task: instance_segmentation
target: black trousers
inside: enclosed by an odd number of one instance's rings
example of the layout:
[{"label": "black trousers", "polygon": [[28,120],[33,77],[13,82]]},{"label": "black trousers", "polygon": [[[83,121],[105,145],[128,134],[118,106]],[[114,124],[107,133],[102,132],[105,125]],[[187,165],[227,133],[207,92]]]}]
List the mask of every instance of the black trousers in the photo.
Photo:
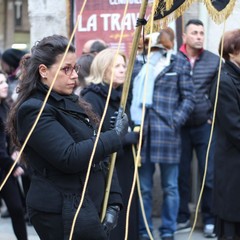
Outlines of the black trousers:
[{"label": "black trousers", "polygon": [[21,194],[19,190],[17,179],[14,176],[10,176],[1,191],[0,194],[2,198],[5,202],[9,212],[12,222],[13,229],[16,236],[18,240],[27,240],[27,235],[26,224],[24,218],[24,208],[22,203]]},{"label": "black trousers", "polygon": [[63,240],[64,238],[63,226],[62,222],[62,218],[61,214],[50,213],[38,212],[29,209],[30,220],[34,227],[37,233],[41,240]]},{"label": "black trousers", "polygon": [[[48,213],[34,210],[30,208],[28,208],[28,209],[30,220],[37,233],[41,240],[68,240],[69,238],[68,234],[64,234],[64,227],[63,223],[62,214],[60,213]],[[80,236],[75,236],[74,233],[72,239],[75,240],[86,240],[93,239],[106,240],[107,238],[102,236],[102,232],[97,228],[91,231]],[[77,227],[75,224],[75,231]],[[88,221],[86,218],[86,222]]]}]

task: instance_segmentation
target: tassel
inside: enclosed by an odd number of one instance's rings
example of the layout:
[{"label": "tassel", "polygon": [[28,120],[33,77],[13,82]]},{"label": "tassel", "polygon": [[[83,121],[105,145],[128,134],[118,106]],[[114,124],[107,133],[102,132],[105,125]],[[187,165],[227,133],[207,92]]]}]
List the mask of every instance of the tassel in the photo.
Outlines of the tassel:
[{"label": "tassel", "polygon": [[[164,0],[164,2],[160,0],[159,1],[158,5],[156,8],[154,16],[155,21],[154,22],[154,29],[158,30],[164,28],[164,27],[169,25],[170,22],[174,21],[179,17],[183,15],[184,13],[190,6],[193,2],[196,2],[196,0],[187,0],[182,4],[174,11],[168,15],[163,17],[164,18],[160,18],[159,15],[163,16],[163,13],[168,10],[173,6],[174,1],[172,0]],[[225,8],[220,11],[219,11],[213,6],[212,1],[213,0],[197,0],[197,2],[204,2],[204,5],[205,4],[209,14],[212,19],[216,24],[220,24],[227,19],[232,12],[236,2],[236,0],[229,0],[229,2],[225,7]],[[147,33],[149,30],[149,21],[145,28]]]},{"label": "tassel", "polygon": [[236,2],[236,0],[229,0],[229,2],[225,7],[225,8],[220,11],[219,11],[212,5],[212,1],[210,0],[204,0],[204,4],[205,4],[209,14],[212,19],[216,24],[220,24],[227,19],[232,12]]},{"label": "tassel", "polygon": [[[174,11],[168,15],[158,20],[159,24],[159,29],[162,29],[169,25],[170,22],[174,21],[179,17],[183,15],[185,11],[189,8],[192,3],[196,1],[194,0],[187,0],[182,4]],[[162,15],[165,10],[165,7],[159,3],[159,5],[156,10],[155,15],[156,16],[160,14]],[[173,0],[170,0],[171,1]]]}]

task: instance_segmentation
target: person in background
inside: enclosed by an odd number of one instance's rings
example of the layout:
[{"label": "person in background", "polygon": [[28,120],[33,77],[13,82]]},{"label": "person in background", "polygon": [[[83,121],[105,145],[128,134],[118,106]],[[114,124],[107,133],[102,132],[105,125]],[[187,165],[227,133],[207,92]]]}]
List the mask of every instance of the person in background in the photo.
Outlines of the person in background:
[{"label": "person in background", "polygon": [[22,50],[10,48],[10,49],[5,50],[2,55],[1,65],[2,69],[2,71],[6,73],[7,75],[7,79],[9,86],[9,96],[11,97],[15,90],[18,83],[18,78],[20,73],[19,64],[21,59],[26,52],[22,51]]},{"label": "person in background", "polygon": [[131,83],[131,85],[134,80],[135,77],[137,76],[141,69],[144,64],[145,64],[147,60],[148,46],[149,40],[151,37],[151,43],[154,44],[157,42],[157,37],[159,36],[159,32],[154,32],[154,33],[146,35],[143,42],[142,37],[139,41],[138,46],[138,50],[134,64],[134,65],[131,78],[132,79]]},{"label": "person in background", "polygon": [[90,53],[91,53],[95,55],[99,53],[101,51],[109,47],[107,45],[103,40],[99,39],[94,42],[93,43],[90,48]]},{"label": "person in background", "polygon": [[[23,203],[25,210],[25,220],[29,226],[30,224],[31,226],[27,212],[26,205],[26,196],[30,186],[32,172],[31,168],[26,165],[27,164],[22,164],[22,166],[24,169],[24,173],[25,174],[21,175],[21,180],[22,186],[20,186],[22,194]],[[13,92],[12,96],[12,100],[15,102],[18,96],[18,89],[19,83],[26,72],[26,66],[25,66],[27,62],[30,58],[31,57],[30,53],[26,53],[21,59],[19,65],[19,71],[20,71],[18,79],[19,80],[14,92]],[[20,160],[21,162],[21,159]]]},{"label": "person in background", "polygon": [[[219,54],[221,54],[221,49],[223,48],[223,59],[226,61],[221,70],[219,90],[215,124],[216,138],[216,146],[214,160],[214,167],[213,210],[217,217],[216,232],[219,240],[236,240],[240,239],[240,196],[239,187],[240,177],[239,173],[240,169],[240,115],[240,51],[240,29],[235,29],[230,31],[225,32],[222,38],[224,38],[223,46],[222,47],[222,39],[219,45]],[[218,77],[216,77],[211,92],[212,105],[215,103],[216,87]]]},{"label": "person in background", "polygon": [[[182,145],[182,149],[181,160],[179,170],[179,182],[180,204],[178,216],[178,231],[190,231],[190,215],[189,206],[191,189],[190,187],[191,165],[193,157],[193,151],[195,150],[198,163],[199,174],[202,181],[204,172],[206,156],[210,133],[212,120],[212,105],[208,95],[214,78],[218,71],[219,63],[219,57],[203,48],[204,40],[204,27],[202,22],[197,19],[191,19],[186,24],[183,36],[183,44],[180,48],[178,54],[182,56],[185,60],[187,62],[191,64],[191,69],[189,73],[191,74],[193,79],[195,92],[195,106],[193,111],[181,131]],[[213,158],[214,152],[215,138],[213,138],[209,154],[207,172],[202,199],[201,210],[203,225],[203,232],[205,237],[215,237],[214,231],[215,217],[212,211],[213,172],[214,168]]]},{"label": "person in background", "polygon": [[[158,74],[163,68],[165,66],[170,63],[170,57],[172,56],[174,43],[174,33],[171,28],[167,28],[160,32],[155,32],[146,36],[145,43],[145,48],[148,48],[148,43],[151,37],[151,40],[149,61],[148,65],[142,62],[140,65],[136,63],[139,59],[136,59],[135,66],[135,73],[133,73],[132,77],[135,76],[132,82],[132,95],[134,95],[131,105],[131,109],[132,119],[135,125],[141,125],[142,105],[144,90],[144,84],[146,73],[147,67],[149,72],[148,79],[147,89],[146,93],[152,93],[155,79]],[[151,104],[152,102],[152,94],[146,96],[146,105]],[[168,49],[168,60],[166,57],[162,58],[163,55],[166,55]],[[145,55],[145,59],[147,60],[147,55]]]},{"label": "person in background", "polygon": [[82,54],[86,54],[93,53],[95,55],[104,49],[108,47],[106,43],[101,39],[91,39],[87,41],[83,46],[82,50]]},{"label": "person in background", "polygon": [[[86,175],[96,138],[97,125],[99,121],[95,113],[91,110],[91,106],[82,99],[77,97],[73,92],[78,76],[79,66],[75,64],[77,59],[74,46],[70,45],[47,102],[39,120],[28,141],[24,150],[24,157],[26,162],[33,170],[30,188],[27,194],[27,204],[30,220],[40,238],[45,240],[56,239],[61,240],[69,238],[74,217],[81,198]],[[16,146],[21,147],[27,136],[38,114],[51,84],[56,74],[69,41],[66,37],[59,35],[53,35],[44,38],[36,43],[31,50],[31,55],[26,64],[26,70],[20,82],[18,91],[19,95],[10,112],[8,123],[8,132]],[[99,217],[105,188],[105,179],[103,162],[110,154],[119,150],[128,128],[128,120],[126,114],[122,113],[117,115],[113,129],[101,133],[91,167],[91,172],[82,208],[77,217],[73,235],[73,239],[98,240],[106,240],[110,231],[116,226],[116,219],[122,205],[121,189],[115,184],[114,191],[110,193],[106,215],[102,224]]]},{"label": "person in background", "polygon": [[[192,80],[189,72],[190,67],[189,63],[185,62],[183,57],[179,55],[174,56],[172,51],[174,44],[174,31],[170,28],[161,30],[156,42],[153,43],[149,60],[149,65],[145,64],[134,80],[133,87],[133,99],[131,109],[133,119],[136,125],[141,124],[142,108],[144,92],[144,82],[147,72],[147,66],[149,71],[147,88],[146,105],[146,110],[143,128],[143,143],[141,151],[141,166],[139,169],[139,175],[141,190],[147,222],[151,232],[153,231],[152,216],[152,200],[153,178],[155,168],[155,164],[159,164],[161,175],[161,184],[163,192],[163,200],[161,214],[161,225],[159,229],[162,240],[173,240],[176,229],[178,208],[179,204],[178,181],[178,173],[181,151],[181,143],[180,130],[182,126],[186,121],[194,107],[194,90]],[[150,239],[143,219],[142,211],[140,215],[139,236],[139,240],[146,240]]]},{"label": "person in background", "polygon": [[81,69],[78,73],[78,79],[77,86],[74,91],[76,95],[78,95],[79,96],[81,91],[86,85],[86,77],[88,77],[90,72],[90,68],[93,60],[95,56],[95,55],[90,53],[88,54],[84,54],[79,57],[77,61],[77,63],[80,67]]},{"label": "person in background", "polygon": [[[28,240],[27,231],[24,216],[24,207],[22,203],[21,195],[19,190],[17,178],[24,173],[23,169],[18,163],[14,168],[11,174],[0,192],[0,196],[5,202],[9,212],[11,219],[13,228],[15,235],[18,240]],[[8,173],[14,162],[17,156],[17,153],[11,151],[11,144],[5,133],[5,126],[9,108],[8,99],[7,101],[8,93],[8,88],[7,79],[4,73],[0,71],[0,182],[1,184]]]},{"label": "person in background", "polygon": [[19,73],[17,74],[18,80],[19,80],[16,84],[15,88],[11,96],[11,97],[14,103],[15,100],[16,102],[16,100],[18,96],[18,91],[19,81],[22,81],[21,80],[21,76],[24,75],[25,68],[25,64],[30,57],[30,53],[25,53],[20,60],[18,70],[17,72]]},{"label": "person in background", "polygon": [[[131,78],[129,96],[129,100],[130,98],[132,102],[133,89],[133,85],[135,77],[136,77],[144,66],[147,60],[148,46],[148,44],[151,37],[151,45],[154,45],[157,41],[158,35],[159,37],[159,32],[155,32],[151,34],[149,34],[145,37],[144,41],[140,41],[138,46],[139,50],[138,50],[134,64],[132,73]],[[133,114],[133,117],[138,118],[139,118],[139,122],[140,120],[139,116],[135,116],[135,114]],[[131,108],[134,104],[135,103],[131,103]],[[141,123],[134,123],[138,125]],[[154,50],[157,48],[153,49]],[[149,50],[152,51],[151,49]],[[151,46],[149,47],[151,48]]]},{"label": "person in background", "polygon": [[81,67],[81,71],[79,71],[78,76],[79,81],[77,82],[77,86],[75,90],[74,90],[76,95],[80,95],[81,90],[86,86],[85,78],[89,75],[90,71],[90,67],[93,60],[96,55],[101,51],[107,48],[108,47],[105,42],[101,39],[91,39],[86,42],[83,47],[82,55],[78,58],[77,62]]},{"label": "person in background", "polygon": [[[113,74],[113,87],[111,91],[110,99],[107,111],[102,128],[102,132],[106,132],[111,128],[110,124],[111,116],[119,109],[122,93],[122,89],[126,76],[126,70],[127,60],[125,55],[121,51],[116,56],[116,50],[108,48],[97,54],[92,63],[89,77],[85,78],[89,85],[80,92],[84,99],[92,105],[94,111],[100,116],[102,117],[105,106],[112,74]],[[120,240],[124,239],[125,233],[127,207],[133,180],[134,168],[134,161],[132,151],[132,144],[136,144],[138,141],[138,134],[130,130],[125,136],[122,148],[117,153],[116,163],[115,166],[122,192],[124,209],[120,213],[117,227],[110,233],[110,239],[115,240]],[[137,229],[138,227],[137,215],[138,211],[138,202],[136,192],[135,192],[132,200],[129,220],[128,239],[137,239],[138,233]],[[127,100],[126,109],[127,116],[130,120],[130,113],[129,108],[131,103]]]},{"label": "person in background", "polygon": [[[23,204],[25,211],[25,219],[30,226],[30,222],[28,221],[28,217],[26,211],[26,194],[29,188],[30,184],[30,173],[31,171],[24,165],[21,166],[24,168],[24,174],[23,174],[18,178],[22,178],[21,179],[18,184],[22,199]],[[24,63],[26,58],[28,58],[29,54],[30,53],[27,53],[23,55],[19,62],[19,65],[17,69],[17,76],[16,74],[17,79],[14,80],[13,85],[15,86],[13,92],[12,90],[11,98],[9,98],[9,105],[10,105],[15,101],[16,101],[18,95],[17,90],[19,85],[19,81],[21,80],[22,71],[24,71],[24,66],[22,66]],[[10,217],[8,209],[7,209],[2,213],[1,217],[3,218],[7,218]],[[21,182],[22,184],[19,183]]]}]

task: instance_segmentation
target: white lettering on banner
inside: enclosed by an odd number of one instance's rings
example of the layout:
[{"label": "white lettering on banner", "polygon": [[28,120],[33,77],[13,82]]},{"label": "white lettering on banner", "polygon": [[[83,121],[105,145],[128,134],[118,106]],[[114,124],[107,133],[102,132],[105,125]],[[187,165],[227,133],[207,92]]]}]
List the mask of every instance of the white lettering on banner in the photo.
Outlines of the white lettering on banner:
[{"label": "white lettering on banner", "polygon": [[[79,19],[78,31],[81,32],[87,32],[100,30],[98,27],[102,25],[103,27],[102,31],[121,31],[122,28],[129,31],[134,30],[136,23],[138,15],[138,13],[127,13],[124,19],[123,20],[121,14],[117,13],[109,14],[111,13],[104,13],[99,16],[96,14],[90,15],[86,22],[86,26],[84,26],[82,16]],[[102,21],[102,24],[99,22]]]},{"label": "white lettering on banner", "polygon": [[[106,31],[110,31],[108,30],[115,31],[121,31],[121,23],[123,28],[124,26],[125,28],[125,30],[133,30],[136,24],[138,14],[134,13],[127,13],[125,17],[125,19],[121,20],[121,14],[116,13],[114,14],[101,14],[100,17],[103,18],[103,30]],[[122,20],[122,24],[121,22]],[[109,28],[110,26],[110,30]]]},{"label": "white lettering on banner", "polygon": [[[109,4],[112,5],[117,5],[124,4],[124,6],[127,2],[127,0],[109,0]],[[129,0],[128,3],[131,4],[141,4],[141,0]]]},{"label": "white lettering on banner", "polygon": [[100,17],[103,18],[103,29],[104,31],[108,31],[108,18],[112,17],[111,16],[111,14],[101,14]]},{"label": "white lettering on banner", "polygon": [[130,30],[134,29],[135,25],[136,25],[137,17],[138,14],[130,13],[128,15],[127,13],[124,20],[123,18],[122,24],[124,25],[123,28],[125,25],[125,30]]},{"label": "white lettering on banner", "polygon": [[111,17],[111,22],[110,20],[111,26],[111,31],[116,31],[114,30],[120,31],[121,29],[120,23],[119,18],[120,20],[120,14],[112,14]]},{"label": "white lettering on banner", "polygon": [[98,15],[94,14],[90,16],[87,21],[86,27],[83,27],[82,17],[82,15],[79,19],[78,31],[82,32],[97,31],[97,16]]}]

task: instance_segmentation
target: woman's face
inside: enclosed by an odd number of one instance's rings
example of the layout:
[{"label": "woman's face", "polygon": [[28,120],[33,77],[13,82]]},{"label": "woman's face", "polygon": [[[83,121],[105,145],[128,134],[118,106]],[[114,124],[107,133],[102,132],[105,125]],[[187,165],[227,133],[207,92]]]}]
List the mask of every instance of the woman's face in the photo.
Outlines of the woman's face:
[{"label": "woman's face", "polygon": [[115,66],[109,66],[106,71],[104,77],[106,82],[109,83],[110,83],[112,75],[113,72],[113,88],[116,88],[124,83],[126,75],[126,64],[124,59],[123,56],[119,55],[118,55],[115,62]]},{"label": "woman's face", "polygon": [[[76,54],[71,52],[68,52],[66,56],[55,82],[53,86],[53,90],[58,93],[62,95],[68,95],[72,94],[73,90],[77,84],[78,78],[76,63]],[[51,84],[54,78],[61,61],[63,54],[62,54],[57,57],[57,60],[55,64],[48,68],[43,64],[42,63],[39,67],[39,71],[43,83],[50,87]]]},{"label": "woman's face", "polygon": [[5,99],[8,95],[8,87],[7,80],[4,74],[0,73],[0,99]]}]

